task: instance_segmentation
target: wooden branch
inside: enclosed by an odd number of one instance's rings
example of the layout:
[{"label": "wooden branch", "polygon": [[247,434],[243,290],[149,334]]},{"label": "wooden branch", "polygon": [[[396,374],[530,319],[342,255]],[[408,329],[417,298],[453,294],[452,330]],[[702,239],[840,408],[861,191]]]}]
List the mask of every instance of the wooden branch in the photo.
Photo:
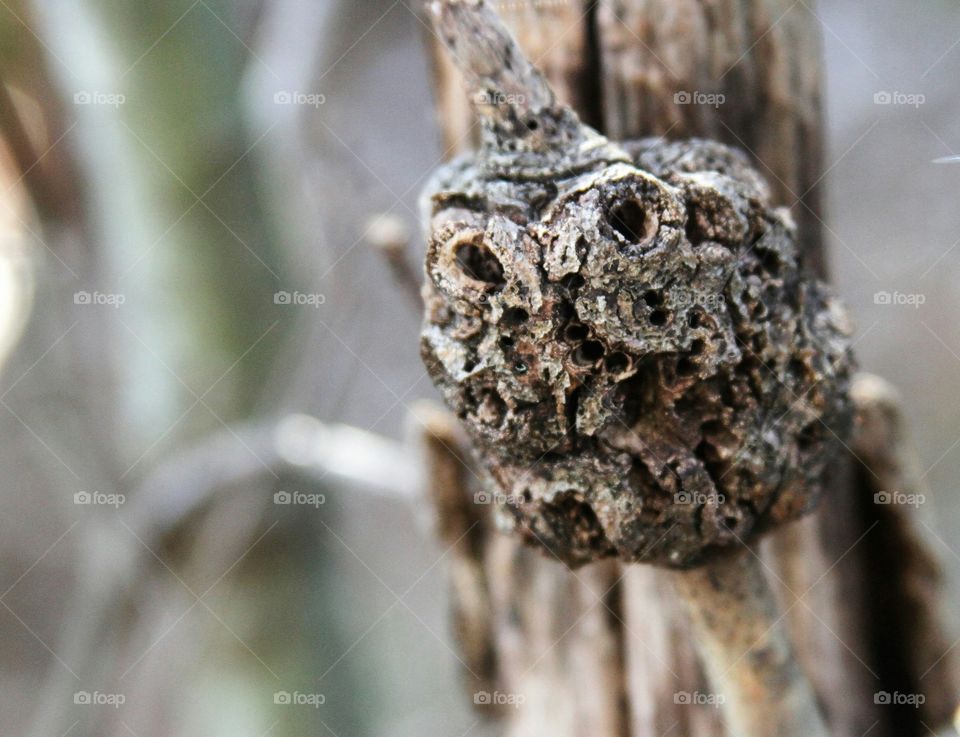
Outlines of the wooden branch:
[{"label": "wooden branch", "polygon": [[693,0],[599,0],[596,21],[597,45],[599,49],[605,132],[616,140],[662,135],[674,138],[697,136],[721,141],[747,151],[772,188],[776,204],[790,206],[799,225],[800,238],[809,264],[822,276],[827,271],[821,239],[822,207],[819,184],[823,174],[822,149],[820,34],[816,20],[807,9],[784,0],[722,0],[714,4]]},{"label": "wooden branch", "polygon": [[[588,0],[562,3],[513,2],[497,8],[531,59],[543,70],[562,102],[572,103],[584,119],[615,138],[662,134],[670,138],[693,135],[717,138],[745,149],[772,185],[776,203],[793,206],[800,228],[800,246],[813,270],[824,273],[818,182],[824,170],[821,149],[819,34],[815,16],[785,0],[729,0],[718,5],[670,0]],[[816,515],[775,534],[762,555],[777,577],[776,589],[804,669],[811,674],[834,736],[902,735],[890,713],[873,704],[877,684],[868,665],[884,657],[868,634],[877,594],[884,589],[870,584],[873,563],[861,536],[872,545],[899,551],[905,543],[889,526],[870,530],[870,518],[863,513],[864,485],[859,482],[858,459],[850,454],[833,465],[832,515]],[[677,689],[689,692],[705,687],[696,668],[683,618],[677,617],[675,596],[665,574],[634,566],[617,577],[610,596],[622,602],[619,619],[609,618],[624,648],[623,685],[633,736],[658,737],[666,732],[700,736],[722,734],[716,710],[676,705],[670,697]],[[495,612],[511,612],[531,589],[562,598],[569,617],[585,614],[581,600],[570,594],[570,575],[558,575],[553,565],[522,549],[517,542],[497,536],[487,546],[509,548],[513,571],[491,602]],[[446,145],[468,148],[475,111],[462,93],[460,78],[438,43],[430,44]],[[517,674],[534,673],[545,681],[562,683],[566,675],[544,667],[533,646],[498,666],[500,682],[518,683]],[[558,734],[598,735],[571,719],[563,720],[545,706],[532,711]],[[722,93],[725,103],[715,106],[675,105],[673,94],[683,92]],[[553,649],[570,651],[611,631],[605,628],[590,635],[573,630]],[[911,587],[933,593],[929,568],[915,564]],[[495,631],[497,652],[515,652],[516,632],[505,635]],[[886,606],[897,608],[913,595],[898,585]],[[542,605],[539,621],[550,623],[559,615]],[[908,716],[909,728],[922,732],[916,713]],[[952,693],[949,678],[942,689],[933,686],[942,696]],[[487,574],[493,585],[501,579]]]},{"label": "wooden branch", "polygon": [[713,561],[704,567],[675,575],[676,588],[685,604],[700,645],[700,652],[715,692],[706,697],[719,701],[725,713],[730,737],[827,737],[828,733],[809,682],[797,664],[786,628],[758,557],[751,551],[741,551]]},{"label": "wooden branch", "polygon": [[[816,282],[801,281],[790,227],[768,209],[739,221],[734,203],[747,190],[753,207],[767,208],[767,196],[759,177],[724,146],[701,142],[670,144],[654,141],[614,145],[581,124],[574,113],[554,98],[491,11],[475,0],[433,3],[438,28],[473,96],[483,95],[481,151],[439,173],[428,192],[427,313],[421,348],[429,373],[467,428],[493,493],[504,494],[505,524],[571,566],[606,557],[684,567],[711,563],[721,549],[811,508],[830,440],[800,430],[816,421],[842,426],[847,410],[848,355],[843,331],[823,311],[830,302]],[[690,273],[683,266],[709,255],[716,240],[739,255],[735,267],[769,285],[801,285],[809,301],[784,292],[765,300],[763,312],[748,308],[724,347],[738,343],[764,354],[765,374],[746,378],[751,362],[724,363],[728,351],[697,331],[705,319],[715,331],[728,324],[741,289],[726,296],[723,308],[691,319],[680,302],[653,290],[666,283],[705,295],[712,287],[697,281],[724,260],[705,261]],[[744,695],[749,685],[734,680],[729,711],[743,734],[760,734],[777,709],[781,725],[807,724],[812,733],[823,733],[813,694],[781,633],[769,642],[779,648],[772,675],[792,681],[787,692],[756,699]],[[776,616],[772,593],[751,579],[737,593],[750,593],[737,609],[747,632],[763,631]],[[791,414],[791,401],[776,409],[722,397],[750,397],[745,380],[773,403],[818,386],[820,414],[799,413],[789,422],[769,425],[764,418]],[[771,456],[745,458],[756,425]],[[753,262],[757,248],[776,254],[776,274]],[[805,336],[767,346],[765,327]],[[715,283],[722,292],[739,276],[720,267]],[[699,627],[707,654],[716,642],[710,627]],[[706,419],[716,417],[723,430],[703,436]],[[712,602],[687,595],[688,608],[706,608]],[[802,357],[784,352],[788,343],[810,348]],[[689,364],[684,372],[670,368],[680,354]],[[621,357],[614,365],[599,360],[613,350]],[[755,478],[752,468],[785,470]],[[787,364],[807,365],[807,372],[786,371]],[[716,450],[713,462],[702,454],[704,444]],[[686,353],[693,335],[698,339],[694,355]],[[643,363],[653,369],[631,381]],[[760,508],[769,518],[743,516]],[[686,504],[683,494],[706,499]],[[711,622],[706,610],[694,621]],[[753,234],[750,223],[765,223]]]},{"label": "wooden branch", "polygon": [[436,511],[436,535],[445,548],[449,561],[447,568],[453,606],[453,628],[460,646],[470,695],[495,691],[496,654],[492,630],[490,596],[487,578],[483,565],[486,549],[485,521],[473,501],[469,481],[470,468],[465,465],[470,457],[460,428],[455,419],[441,407],[425,402],[420,402],[411,410],[416,419],[411,425],[417,430],[425,471],[425,497],[431,501]]},{"label": "wooden branch", "polygon": [[505,124],[514,119],[523,119],[554,107],[555,99],[553,91],[542,75],[519,50],[493,10],[486,3],[454,0],[437,0],[431,4],[436,30],[445,43],[464,79],[468,95],[480,113],[496,124]]},{"label": "wooden branch", "polygon": [[408,254],[412,235],[403,219],[396,215],[382,214],[372,218],[366,225],[366,240],[384,259],[388,265],[398,286],[418,311],[422,308],[420,293],[420,275],[418,270],[413,269],[408,259]]},{"label": "wooden branch", "polygon": [[875,529],[864,541],[865,587],[872,595],[872,616],[860,623],[879,655],[874,664],[883,684],[877,692],[922,695],[922,703],[905,708],[881,704],[896,719],[902,734],[910,733],[918,721],[931,725],[949,724],[958,706],[958,662],[953,653],[956,638],[947,634],[943,572],[939,559],[946,545],[929,526],[918,520],[917,511],[931,498],[914,449],[910,443],[899,396],[890,383],[877,376],[861,372],[853,384],[852,393],[857,409],[857,429],[852,448],[863,465],[857,478],[864,515]]}]

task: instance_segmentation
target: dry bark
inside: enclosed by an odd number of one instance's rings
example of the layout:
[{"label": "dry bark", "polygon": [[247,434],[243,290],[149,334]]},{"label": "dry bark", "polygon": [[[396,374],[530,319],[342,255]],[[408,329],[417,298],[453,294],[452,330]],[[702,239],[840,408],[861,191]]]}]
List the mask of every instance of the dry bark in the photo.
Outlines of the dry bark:
[{"label": "dry bark", "polygon": [[[536,66],[546,50],[552,64],[544,70],[562,101],[571,102],[586,120],[615,138],[663,133],[669,138],[703,135],[744,148],[773,188],[773,203],[794,207],[803,257],[812,269],[823,273],[818,188],[822,168],[820,134],[819,41],[814,17],[784,0],[744,0],[718,4],[613,0],[596,3],[520,3],[500,10]],[[709,691],[690,646],[690,632],[665,574],[644,567],[594,564],[571,573],[497,532],[486,522],[486,543],[467,557],[481,570],[491,612],[490,642],[468,646],[492,653],[494,684],[529,697],[523,709],[506,711],[508,733],[578,735],[621,734],[656,737],[665,733],[703,736],[725,734],[718,711],[710,705],[677,703],[677,694]],[[765,555],[771,577],[779,586],[790,634],[826,712],[831,735],[923,734],[919,713],[896,716],[874,703],[874,692],[918,682],[920,666],[908,657],[910,639],[879,644],[868,626],[878,600],[895,608],[907,600],[919,608],[930,603],[912,592],[932,585],[931,569],[914,564],[884,590],[881,582],[865,574],[871,562],[861,541],[870,539],[870,548],[922,549],[913,533],[872,527],[865,505],[860,463],[852,451],[833,466],[827,510],[779,532]],[[474,108],[465,101],[460,80],[435,43],[434,64],[442,120],[447,142],[466,148],[474,131]],[[945,720],[951,685],[943,667],[944,680],[927,686],[930,726]],[[725,103],[717,107],[673,103],[675,92],[724,94]],[[592,653],[594,667],[574,672],[573,657],[582,652]],[[881,674],[878,664],[892,661],[908,665]],[[584,679],[577,676],[604,668],[607,677]],[[605,643],[620,643],[619,657],[609,656]],[[589,703],[592,722],[581,718]],[[933,622],[921,637],[937,632]],[[595,623],[584,631],[580,620]]]},{"label": "dry bark", "polygon": [[[805,6],[780,0],[722,0],[708,3],[701,0],[602,0],[597,5],[596,34],[601,60],[605,133],[617,140],[653,135],[681,138],[701,136],[746,149],[773,189],[775,203],[791,207],[799,225],[799,241],[806,246],[808,263],[822,275],[825,263],[821,247],[821,204],[818,184],[822,174],[820,43],[818,25]],[[698,95],[723,94],[721,105],[695,104]],[[675,104],[676,94],[686,94],[690,103]]]},{"label": "dry bark", "polygon": [[875,701],[895,692],[909,696],[922,695],[923,703],[883,703],[884,720],[891,725],[890,732],[897,735],[929,734],[924,724],[937,726],[950,720],[957,707],[957,665],[953,652],[958,640],[947,630],[943,596],[943,575],[934,551],[945,544],[930,527],[919,521],[916,510],[929,496],[915,451],[911,445],[901,409],[901,399],[891,385],[880,377],[860,372],[855,378],[851,392],[857,409],[853,450],[859,460],[853,480],[860,516],[876,529],[857,552],[863,588],[871,593],[871,608],[858,624],[874,658],[871,664],[880,678]]},{"label": "dry bark", "polygon": [[727,728],[731,737],[824,737],[828,734],[809,682],[797,664],[785,625],[772,596],[764,572],[751,551],[738,551],[706,566],[676,575],[676,586],[689,614],[705,666],[727,719]]},{"label": "dry bark", "polygon": [[501,522],[573,566],[604,557],[683,568],[701,564],[721,548],[742,545],[767,529],[807,513],[816,502],[824,468],[849,431],[849,342],[843,309],[800,264],[793,223],[771,204],[768,189],[743,155],[723,145],[697,139],[668,143],[654,138],[615,145],[581,123],[522,55],[493,13],[473,4],[447,4],[437,26],[468,80],[468,93],[484,117],[481,149],[437,171],[424,196],[429,219],[422,354],[430,376],[470,434],[503,516]]}]

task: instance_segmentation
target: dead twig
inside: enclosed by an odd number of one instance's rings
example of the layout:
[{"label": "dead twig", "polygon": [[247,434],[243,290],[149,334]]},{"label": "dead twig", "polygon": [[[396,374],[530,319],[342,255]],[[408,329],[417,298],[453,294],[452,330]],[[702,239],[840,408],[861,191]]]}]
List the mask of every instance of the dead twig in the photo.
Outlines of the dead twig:
[{"label": "dead twig", "polygon": [[705,701],[715,700],[724,710],[730,737],[826,737],[829,733],[818,709],[815,694],[796,661],[784,622],[779,612],[759,558],[751,551],[742,551],[715,559],[703,567],[674,575],[675,588],[687,608],[697,638],[700,655],[715,693],[705,695]]}]

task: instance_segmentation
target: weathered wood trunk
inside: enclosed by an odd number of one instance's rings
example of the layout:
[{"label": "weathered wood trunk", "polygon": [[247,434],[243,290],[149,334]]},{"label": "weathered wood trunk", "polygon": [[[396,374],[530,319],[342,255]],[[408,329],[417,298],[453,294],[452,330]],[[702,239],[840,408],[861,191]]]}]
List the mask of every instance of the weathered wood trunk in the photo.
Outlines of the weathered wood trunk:
[{"label": "weathered wood trunk", "polygon": [[[675,596],[670,572],[609,562],[573,570],[494,531],[482,505],[472,504],[473,484],[448,449],[458,444],[457,430],[437,418],[434,430],[447,442],[432,445],[433,495],[439,512],[441,537],[452,549],[452,585],[458,634],[473,693],[498,692],[523,699],[523,708],[478,703],[484,713],[503,715],[506,734],[597,737],[604,735],[718,737],[725,734],[720,712],[709,699],[710,690],[692,647],[692,635]],[[816,18],[808,9],[784,0],[586,0],[559,2],[529,0],[495,4],[530,58],[548,77],[560,97],[578,110],[584,120],[616,140],[653,136],[713,138],[744,149],[769,181],[778,203],[793,210],[809,266],[825,274],[819,187],[826,166],[822,159],[819,35]],[[921,719],[944,720],[946,702],[906,717],[875,703],[874,693],[911,683],[917,688],[919,666],[884,668],[919,640],[894,627],[901,642],[878,642],[874,625],[882,582],[867,574],[872,562],[868,551],[905,543],[882,537],[897,525],[876,525],[877,514],[864,495],[875,485],[865,482],[853,449],[836,463],[831,480],[832,491],[819,513],[774,534],[762,553],[802,666],[812,681],[834,736],[921,734]],[[471,147],[478,129],[457,74],[431,36],[437,96],[446,146],[450,152]],[[914,602],[907,579],[895,582],[891,607],[900,595]]]}]

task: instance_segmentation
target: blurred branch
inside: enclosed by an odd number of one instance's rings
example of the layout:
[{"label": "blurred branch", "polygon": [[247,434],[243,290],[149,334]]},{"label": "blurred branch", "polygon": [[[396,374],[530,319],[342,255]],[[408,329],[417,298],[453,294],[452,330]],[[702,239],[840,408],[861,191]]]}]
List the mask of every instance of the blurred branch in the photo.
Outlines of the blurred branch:
[{"label": "blurred branch", "polygon": [[396,215],[382,214],[374,217],[367,223],[366,238],[370,245],[374,247],[389,265],[396,283],[418,313],[422,308],[422,298],[420,294],[421,282],[419,272],[412,267],[408,258],[412,235],[404,219]]},{"label": "blurred branch", "polygon": [[22,206],[19,187],[10,183],[11,177],[0,156],[0,228],[0,372],[5,367],[7,359],[18,341],[28,318],[32,301],[34,282],[33,267],[25,242]]},{"label": "blurred branch", "polygon": [[[66,223],[81,224],[83,212],[79,199],[72,195],[78,191],[78,173],[67,146],[60,147],[61,140],[72,127],[66,125],[60,100],[56,95],[20,93],[25,100],[19,102],[11,89],[41,91],[50,90],[53,85],[41,50],[37,44],[24,43],[18,56],[9,51],[3,57],[4,67],[0,85],[0,135],[8,147],[17,169],[18,178],[30,195],[32,205],[37,208],[40,220],[56,220]],[[36,109],[33,120],[27,121],[25,117],[27,96],[30,106]]]},{"label": "blurred branch", "polygon": [[[280,421],[247,425],[219,432],[165,460],[144,479],[127,504],[128,511],[120,527],[103,519],[89,529],[82,544],[81,579],[68,609],[70,615],[56,651],[77,670],[96,671],[104,669],[103,638],[110,632],[114,641],[124,612],[123,601],[138,601],[154,579],[141,573],[155,568],[152,551],[161,550],[219,496],[241,492],[265,475],[297,470],[317,482],[412,500],[421,483],[416,459],[395,441],[345,425],[326,425],[306,415],[291,415]],[[33,733],[37,737],[62,733],[69,725],[66,708],[77,685],[71,674],[59,665],[51,663]],[[264,510],[271,503],[271,497],[266,493],[261,500]]]},{"label": "blurred branch", "polygon": [[418,403],[417,412],[420,422],[420,442],[425,470],[425,492],[430,501],[435,514],[436,535],[448,551],[447,575],[451,592],[453,628],[466,666],[464,670],[475,677],[466,679],[470,693],[496,690],[496,669],[497,659],[489,584],[484,564],[487,542],[486,528],[480,505],[474,504],[467,469],[460,457],[469,456],[468,446],[463,429],[452,414],[440,406],[425,401]]},{"label": "blurred branch", "polygon": [[[944,571],[934,551],[945,544],[931,527],[918,518],[911,501],[927,499],[930,494],[904,418],[902,400],[888,380],[863,372],[857,374],[850,390],[857,410],[853,446],[864,467],[857,480],[864,516],[873,521],[876,531],[864,541],[862,553],[869,562],[861,577],[861,584],[868,590],[873,605],[871,618],[862,624],[879,656],[875,667],[885,684],[893,684],[900,693],[924,693],[925,700],[914,708],[921,722],[934,726],[949,723],[958,707],[957,687],[960,665],[952,652],[954,639],[944,607]],[[915,726],[911,721],[897,726],[904,734]]]},{"label": "blurred branch", "polygon": [[[23,177],[34,167],[38,156],[26,131],[6,84],[0,83],[0,133],[7,144],[16,166],[19,176]],[[34,196],[39,199],[37,191]],[[37,190],[42,188],[37,186]]]}]

